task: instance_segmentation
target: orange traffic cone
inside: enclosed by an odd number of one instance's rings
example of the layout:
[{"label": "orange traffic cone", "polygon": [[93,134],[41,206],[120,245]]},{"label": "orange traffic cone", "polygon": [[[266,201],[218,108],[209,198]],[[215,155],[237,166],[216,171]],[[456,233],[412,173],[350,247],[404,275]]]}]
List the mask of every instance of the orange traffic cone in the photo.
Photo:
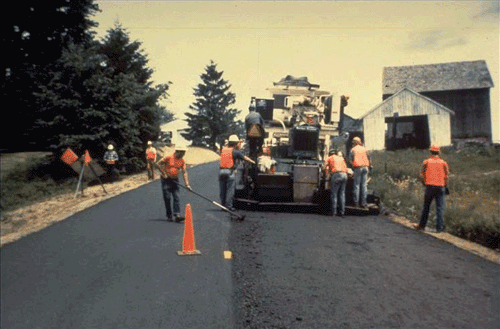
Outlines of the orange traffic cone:
[{"label": "orange traffic cone", "polygon": [[194,230],[192,218],[191,208],[190,204],[186,204],[185,217],[186,215],[185,221],[183,241],[182,251],[177,252],[178,255],[201,255],[201,252],[198,250],[196,250],[194,235]]}]

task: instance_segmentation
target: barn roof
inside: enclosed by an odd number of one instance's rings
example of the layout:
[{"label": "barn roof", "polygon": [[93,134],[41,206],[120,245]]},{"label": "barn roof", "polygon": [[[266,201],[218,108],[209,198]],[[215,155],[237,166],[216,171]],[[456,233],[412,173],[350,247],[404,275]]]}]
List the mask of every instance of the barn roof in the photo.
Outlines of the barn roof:
[{"label": "barn roof", "polygon": [[393,94],[405,87],[407,87],[418,92],[470,89],[475,89],[490,88],[494,86],[490,73],[484,60],[469,61],[422,65],[390,67],[384,67],[383,72],[383,94]]},{"label": "barn roof", "polygon": [[417,92],[406,87],[398,91],[393,95],[377,105],[362,116],[357,120],[359,120],[363,119],[370,114],[374,112],[383,104],[390,101],[391,100],[396,97],[401,93],[405,91],[409,92],[414,94],[420,98],[432,103],[439,108],[445,111],[450,113],[451,115],[455,115],[454,111],[435,101],[427,97],[422,95]]}]

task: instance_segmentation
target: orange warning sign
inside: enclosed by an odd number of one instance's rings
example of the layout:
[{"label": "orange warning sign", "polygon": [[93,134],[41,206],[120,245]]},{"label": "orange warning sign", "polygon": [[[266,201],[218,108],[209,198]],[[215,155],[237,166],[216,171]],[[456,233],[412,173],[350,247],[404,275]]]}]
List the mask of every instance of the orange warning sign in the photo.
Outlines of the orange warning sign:
[{"label": "orange warning sign", "polygon": [[85,151],[84,160],[84,165],[87,166],[88,166],[91,160],[91,158],[89,154],[88,150]]},{"label": "orange warning sign", "polygon": [[78,160],[78,157],[69,147],[63,154],[61,157],[62,161],[63,161],[69,165],[71,166],[74,163]]}]

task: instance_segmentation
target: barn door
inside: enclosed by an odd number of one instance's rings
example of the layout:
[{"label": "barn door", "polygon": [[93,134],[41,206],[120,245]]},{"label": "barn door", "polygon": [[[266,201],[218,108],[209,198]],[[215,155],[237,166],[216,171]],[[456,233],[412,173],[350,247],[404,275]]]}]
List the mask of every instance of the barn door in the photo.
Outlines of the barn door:
[{"label": "barn door", "polygon": [[422,115],[418,116],[400,116],[386,117],[385,120],[387,126],[385,140],[385,146],[387,150],[394,150],[408,148],[413,148],[424,149],[430,147],[430,139],[428,119],[427,115]]}]

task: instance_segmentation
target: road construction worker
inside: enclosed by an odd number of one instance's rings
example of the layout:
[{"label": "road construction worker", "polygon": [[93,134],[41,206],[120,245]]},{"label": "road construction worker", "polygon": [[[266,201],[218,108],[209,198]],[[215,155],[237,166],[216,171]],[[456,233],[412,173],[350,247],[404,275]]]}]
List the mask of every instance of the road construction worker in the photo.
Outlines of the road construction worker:
[{"label": "road construction worker", "polygon": [[157,156],[157,152],[155,148],[153,146],[151,141],[148,141],[148,148],[145,150],[147,166],[148,180],[154,180],[154,164],[156,161]]},{"label": "road construction worker", "polygon": [[269,174],[274,174],[275,172],[276,161],[271,158],[270,153],[270,148],[266,146],[262,150],[259,154],[259,156],[257,159],[257,166],[259,170],[259,172]]},{"label": "road construction worker", "polygon": [[[162,158],[155,164],[161,173],[161,184],[166,211],[167,221],[174,221],[178,222],[184,219],[180,215],[179,184],[178,179],[179,171],[182,171],[185,186],[191,190],[185,161],[183,158],[187,149],[185,145],[176,145],[174,153]],[[173,198],[173,211],[172,213],[171,201]]]},{"label": "road construction worker", "polygon": [[260,113],[256,111],[255,97],[252,97],[250,106],[249,107],[249,114],[245,118],[245,122],[246,136],[248,147],[248,153],[250,158],[255,159],[261,150],[263,143],[265,135],[264,126],[264,121]]},{"label": "road construction worker", "polygon": [[448,177],[450,172],[448,164],[444,160],[439,157],[440,149],[438,146],[431,146],[429,150],[432,156],[424,161],[421,167],[420,177],[425,187],[424,203],[419,222],[415,228],[418,230],[424,230],[426,226],[428,218],[431,203],[434,198],[436,201],[436,229],[438,233],[444,231],[445,227],[444,219],[445,205],[445,197],[447,189],[447,185]]},{"label": "road construction worker", "polygon": [[253,164],[255,164],[255,162],[244,154],[241,150],[241,142],[237,135],[231,135],[228,140],[228,146],[222,148],[221,152],[220,163],[219,181],[220,189],[220,197],[221,205],[231,210],[236,210],[233,206],[235,189],[236,188],[235,184],[236,170],[238,161],[243,160]]},{"label": "road construction worker", "polygon": [[115,179],[116,173],[116,168],[117,162],[119,159],[117,152],[114,149],[113,145],[109,144],[111,145],[108,145],[108,151],[105,152],[104,157],[104,161],[106,162],[107,170],[107,174],[108,180],[109,178],[112,183]]},{"label": "road construction worker", "polygon": [[336,149],[331,149],[329,153],[329,157],[325,161],[324,166],[324,170],[327,176],[327,180],[330,179],[331,183],[331,215],[335,216],[337,213],[337,201],[339,201],[339,205],[340,211],[338,211],[338,216],[343,217],[345,213],[345,193],[347,181],[348,177],[347,176],[348,169],[345,161],[343,157],[340,152]]},{"label": "road construction worker", "polygon": [[361,139],[358,137],[353,137],[353,143],[355,146],[351,150],[349,157],[349,162],[350,162],[354,172],[353,199],[356,207],[367,208],[367,181],[369,170],[371,167],[371,162],[366,150],[362,143]]}]

